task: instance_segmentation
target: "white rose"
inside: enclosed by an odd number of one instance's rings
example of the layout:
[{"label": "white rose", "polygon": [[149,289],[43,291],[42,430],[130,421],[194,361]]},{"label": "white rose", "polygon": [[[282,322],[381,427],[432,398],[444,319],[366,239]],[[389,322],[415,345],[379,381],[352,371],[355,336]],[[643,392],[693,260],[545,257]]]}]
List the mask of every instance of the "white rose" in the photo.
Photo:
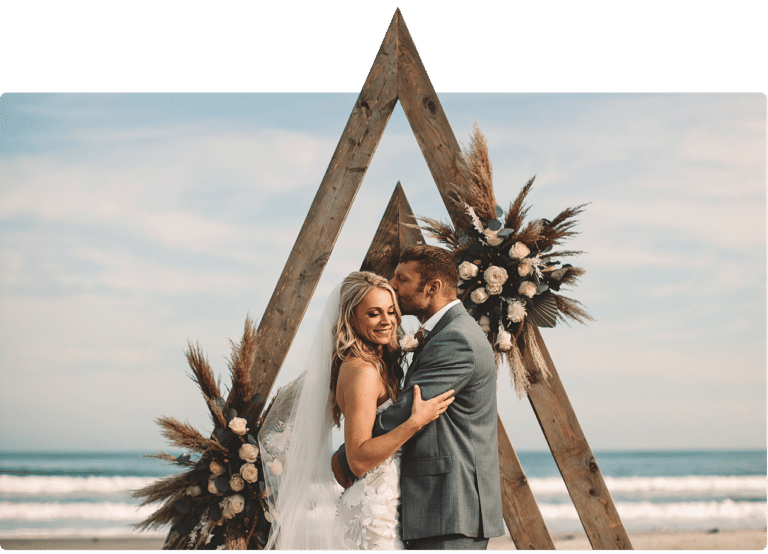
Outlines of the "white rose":
[{"label": "white rose", "polygon": [[211,476],[208,481],[207,489],[209,493],[216,494],[220,494],[220,492],[216,486],[215,483],[215,477]]},{"label": "white rose", "polygon": [[246,463],[241,466],[240,471],[240,476],[246,481],[252,483],[257,481],[258,477],[258,471],[254,464],[250,463]]},{"label": "white rose", "polygon": [[400,340],[399,343],[401,349],[406,352],[412,352],[418,347],[419,343],[418,339],[416,339],[414,333],[404,335]]},{"label": "white rose", "polygon": [[481,304],[489,299],[489,295],[483,287],[479,287],[481,288],[476,289],[471,293],[470,297],[473,302],[477,304]]},{"label": "white rose", "polygon": [[193,485],[195,486],[191,486],[186,489],[186,494],[193,497],[195,496],[199,496],[203,492],[201,487],[198,485]]},{"label": "white rose", "polygon": [[520,285],[517,292],[530,298],[532,298],[536,293],[537,289],[537,285],[530,281],[522,281]]},{"label": "white rose", "polygon": [[509,351],[512,347],[512,335],[508,332],[502,329],[498,334],[496,343],[499,350],[502,351]]},{"label": "white rose", "polygon": [[458,270],[460,278],[464,280],[470,279],[477,276],[478,272],[478,266],[468,261],[464,261],[459,265]]},{"label": "white rose", "polygon": [[221,502],[222,512],[225,518],[229,519],[242,512],[244,508],[245,501],[243,496],[239,494],[235,494],[228,497]]},{"label": "white rose", "polygon": [[486,241],[490,246],[497,246],[501,244],[504,240],[504,238],[498,236],[498,231],[494,231],[488,228],[484,230],[484,233]]},{"label": "white rose", "polygon": [[279,459],[276,459],[271,462],[267,462],[267,466],[269,467],[271,472],[276,476],[280,476],[283,471],[283,466]]},{"label": "white rose", "polygon": [[512,258],[516,258],[521,259],[526,257],[530,253],[530,249],[526,245],[521,242],[516,242],[511,248],[508,255]]},{"label": "white rose", "polygon": [[504,287],[500,284],[487,284],[485,288],[487,292],[491,295],[497,295],[501,293]]},{"label": "white rose", "polygon": [[209,469],[212,475],[217,476],[222,474],[226,471],[224,467],[216,461],[212,461],[209,465]]},{"label": "white rose", "polygon": [[508,316],[511,321],[515,323],[519,323],[524,319],[526,315],[526,311],[524,306],[519,300],[514,300],[508,304]]},{"label": "white rose", "polygon": [[258,454],[258,448],[250,443],[245,443],[240,447],[239,452],[239,457],[243,460],[247,462],[255,462],[257,458]]},{"label": "white rose", "polygon": [[228,427],[236,434],[240,436],[244,435],[248,430],[247,426],[247,421],[243,418],[236,417],[229,422]]},{"label": "white rose", "polygon": [[236,492],[241,491],[244,487],[245,483],[243,478],[240,475],[236,474],[230,478],[229,484],[231,489]]},{"label": "white rose", "polygon": [[489,333],[490,331],[490,320],[488,316],[484,315],[483,314],[478,321],[478,323],[482,329],[485,333]]},{"label": "white rose", "polygon": [[501,285],[508,280],[508,273],[504,268],[497,266],[492,265],[484,272],[484,276],[485,280],[488,284],[497,285]]},{"label": "white rose", "polygon": [[518,265],[518,274],[523,277],[524,277],[531,274],[533,270],[533,268],[532,264],[523,262]]}]

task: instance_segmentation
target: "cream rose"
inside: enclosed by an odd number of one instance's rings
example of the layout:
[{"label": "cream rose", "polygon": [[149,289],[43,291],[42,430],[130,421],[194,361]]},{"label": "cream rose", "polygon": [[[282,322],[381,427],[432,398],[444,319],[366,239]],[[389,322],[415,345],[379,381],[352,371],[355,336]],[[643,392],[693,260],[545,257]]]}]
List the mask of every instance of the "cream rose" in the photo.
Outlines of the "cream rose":
[{"label": "cream rose", "polygon": [[245,486],[245,482],[243,478],[239,475],[235,473],[230,479],[229,483],[231,490],[237,492],[242,490]]},{"label": "cream rose", "polygon": [[215,478],[216,477],[212,476],[208,479],[207,489],[209,493],[216,494],[221,494],[215,484]]},{"label": "cream rose", "polygon": [[530,253],[530,249],[522,242],[516,242],[511,248],[509,252],[509,257],[514,258],[521,259],[526,257]]},{"label": "cream rose", "polygon": [[209,465],[209,471],[210,471],[212,475],[217,476],[222,474],[227,470],[222,465],[215,461],[212,461]]},{"label": "cream rose", "polygon": [[193,497],[198,496],[203,493],[202,489],[199,485],[195,485],[193,486],[187,487],[186,492],[187,495]]},{"label": "cream rose", "polygon": [[518,274],[523,277],[530,275],[533,271],[533,267],[531,263],[522,262],[517,266]]},{"label": "cream rose", "polygon": [[530,281],[524,281],[519,284],[518,293],[519,293],[528,297],[531,298],[536,294],[537,289],[537,285]]},{"label": "cream rose", "polygon": [[484,277],[487,284],[491,285],[503,285],[508,279],[508,273],[504,268],[497,266],[492,265],[484,273]]},{"label": "cream rose", "polygon": [[229,496],[220,503],[222,510],[222,514],[225,518],[230,519],[243,511],[245,502],[244,497],[238,493],[233,495]]},{"label": "cream rose", "polygon": [[470,297],[473,302],[477,304],[481,304],[489,299],[489,295],[485,289],[485,288],[481,287],[476,289],[471,293]]},{"label": "cream rose", "polygon": [[478,321],[478,323],[482,329],[485,333],[489,333],[490,331],[490,320],[488,316],[484,315],[483,314]]},{"label": "cream rose", "polygon": [[238,454],[241,459],[247,462],[255,462],[257,458],[258,454],[258,449],[256,446],[249,443],[244,443],[240,448]]},{"label": "cream rose", "polygon": [[501,293],[504,287],[500,284],[487,284],[485,288],[489,295],[497,295]]},{"label": "cream rose", "polygon": [[508,316],[511,321],[515,323],[519,323],[524,319],[526,315],[526,311],[524,305],[520,301],[514,300],[508,304]]},{"label": "cream rose", "polygon": [[464,280],[470,279],[476,277],[479,270],[478,266],[468,261],[463,261],[458,267],[459,277]]},{"label": "cream rose", "polygon": [[244,480],[251,483],[256,482],[258,478],[258,471],[254,464],[250,463],[246,463],[241,466],[240,471],[240,475],[242,478]]},{"label": "cream rose", "polygon": [[270,469],[271,472],[276,476],[282,475],[283,470],[283,466],[279,459],[274,460],[266,464]]},{"label": "cream rose", "polygon": [[244,435],[248,431],[247,422],[244,418],[235,417],[229,422],[228,427],[236,434],[240,436]]},{"label": "cream rose", "polygon": [[400,340],[399,343],[401,349],[406,352],[412,352],[418,347],[419,343],[418,339],[416,339],[414,333],[404,335]]},{"label": "cream rose", "polygon": [[512,337],[511,333],[507,332],[506,330],[500,329],[499,333],[498,333],[496,342],[497,346],[500,351],[509,351],[512,347]]}]

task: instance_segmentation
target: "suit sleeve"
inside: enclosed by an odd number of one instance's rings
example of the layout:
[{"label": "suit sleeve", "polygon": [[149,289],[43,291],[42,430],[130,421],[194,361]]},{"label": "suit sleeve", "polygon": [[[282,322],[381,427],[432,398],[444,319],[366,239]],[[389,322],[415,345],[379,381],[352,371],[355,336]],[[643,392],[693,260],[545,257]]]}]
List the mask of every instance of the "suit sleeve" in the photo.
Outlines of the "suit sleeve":
[{"label": "suit sleeve", "polygon": [[467,338],[462,334],[456,331],[443,330],[430,341],[419,357],[419,364],[408,377],[406,387],[398,399],[376,418],[373,431],[373,436],[379,436],[392,430],[410,418],[413,401],[413,386],[420,385],[423,400],[428,400],[451,389],[458,395],[471,378],[475,368],[473,351]]}]

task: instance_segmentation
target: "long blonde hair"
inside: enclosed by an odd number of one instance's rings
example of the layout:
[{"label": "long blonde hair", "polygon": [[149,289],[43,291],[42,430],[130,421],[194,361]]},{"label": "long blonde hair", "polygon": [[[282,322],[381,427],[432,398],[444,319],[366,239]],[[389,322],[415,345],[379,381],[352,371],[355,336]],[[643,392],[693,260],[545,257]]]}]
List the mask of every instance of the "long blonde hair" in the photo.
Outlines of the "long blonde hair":
[{"label": "long blonde hair", "polygon": [[[356,358],[372,364],[378,371],[389,397],[395,399],[400,391],[400,381],[404,375],[400,364],[402,357],[398,341],[398,336],[402,317],[395,293],[385,278],[371,272],[359,271],[350,274],[342,283],[340,294],[339,316],[333,328],[333,334],[335,338],[331,367],[331,376],[330,387],[333,399],[332,415],[335,424],[340,427],[341,413],[336,396],[336,389],[341,364],[348,358]],[[385,289],[391,294],[395,307],[398,332],[393,333],[389,343],[382,348],[382,356],[378,355],[373,347],[359,337],[353,327],[354,310],[368,293],[375,288]]]}]

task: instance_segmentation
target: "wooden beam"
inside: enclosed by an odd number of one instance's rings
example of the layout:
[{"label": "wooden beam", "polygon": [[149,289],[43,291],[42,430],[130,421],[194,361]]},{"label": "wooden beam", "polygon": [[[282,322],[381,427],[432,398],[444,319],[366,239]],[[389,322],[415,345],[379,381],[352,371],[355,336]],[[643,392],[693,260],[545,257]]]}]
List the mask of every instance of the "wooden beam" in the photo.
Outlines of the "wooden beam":
[{"label": "wooden beam", "polygon": [[398,9],[396,15],[398,28],[397,77],[398,97],[449,214],[452,220],[456,221],[458,213],[462,208],[455,205],[449,198],[452,186],[461,186],[464,182],[458,161],[461,155],[461,150],[424,67],[408,30]]},{"label": "wooden beam", "polygon": [[257,354],[250,373],[257,392],[262,396],[262,403],[254,406],[253,413],[258,413],[267,399],[318,282],[333,249],[341,229],[397,100],[396,63],[396,40],[397,30],[394,17],[359,96],[304,223],[258,327]]},{"label": "wooden beam", "polygon": [[497,421],[498,433],[500,470],[501,478],[502,508],[504,519],[517,550],[534,549],[555,550],[555,545],[543,519],[537,503],[533,495],[518,458],[512,446],[500,417]]},{"label": "wooden beam", "polygon": [[546,380],[534,363],[529,348],[524,349],[523,361],[529,371],[531,383],[528,396],[582,523],[593,549],[605,550],[614,549],[632,549],[631,543],[621,521],[605,482],[539,331],[535,326],[534,335],[550,374]]},{"label": "wooden beam", "polygon": [[388,279],[392,278],[399,261],[400,252],[407,246],[426,242],[420,230],[411,226],[416,224],[416,220],[400,183],[398,182],[387,207],[361,267],[361,270],[374,272]]}]

